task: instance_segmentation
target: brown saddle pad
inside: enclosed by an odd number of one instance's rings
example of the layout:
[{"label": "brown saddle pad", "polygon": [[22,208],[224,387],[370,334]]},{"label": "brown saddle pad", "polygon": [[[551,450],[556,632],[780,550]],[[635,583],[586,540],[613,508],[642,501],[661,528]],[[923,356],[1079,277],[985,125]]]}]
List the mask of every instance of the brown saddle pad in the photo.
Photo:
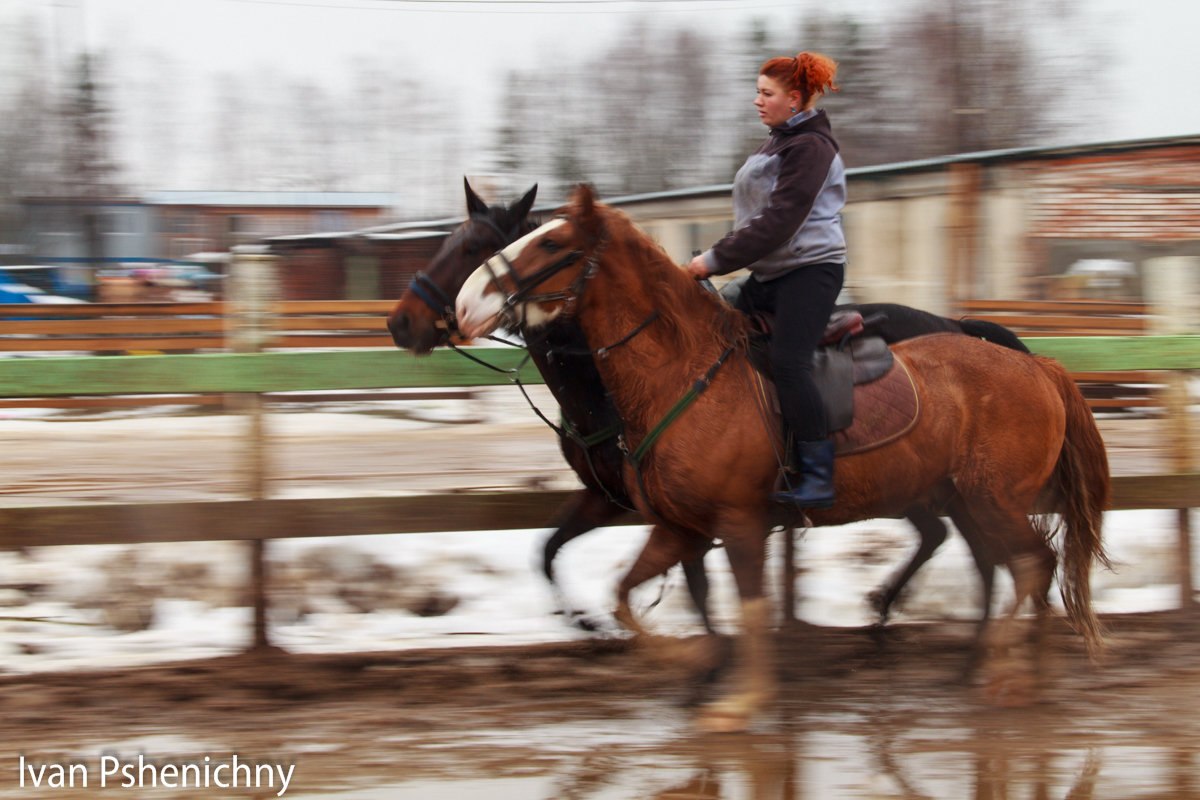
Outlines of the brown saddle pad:
[{"label": "brown saddle pad", "polygon": [[901,358],[897,356],[890,370],[880,379],[854,386],[854,418],[850,426],[833,434],[837,456],[859,453],[883,446],[904,436],[917,424],[920,412],[920,403],[911,374]]},{"label": "brown saddle pad", "polygon": [[[899,356],[895,356],[892,365],[882,376],[867,383],[858,384],[853,387],[853,420],[849,426],[832,434],[837,456],[849,455],[875,449],[903,437],[916,425],[920,414],[920,401],[912,378],[907,366]],[[760,406],[780,415],[779,399],[772,383],[756,370],[755,385]]]}]

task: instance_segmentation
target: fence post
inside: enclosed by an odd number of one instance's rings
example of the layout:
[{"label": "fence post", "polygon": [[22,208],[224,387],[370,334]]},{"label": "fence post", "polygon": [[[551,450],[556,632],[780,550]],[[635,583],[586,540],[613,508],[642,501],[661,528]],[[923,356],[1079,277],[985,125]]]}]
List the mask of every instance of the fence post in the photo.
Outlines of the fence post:
[{"label": "fence post", "polygon": [[[1152,332],[1165,335],[1197,333],[1197,321],[1200,317],[1200,257],[1163,257],[1148,260],[1144,263],[1144,280],[1146,298],[1153,308]],[[1195,373],[1191,371],[1174,371],[1168,377],[1166,399],[1168,413],[1166,433],[1170,440],[1168,460],[1173,473],[1187,473],[1193,470],[1192,456],[1195,440],[1190,412],[1189,383]],[[1178,509],[1178,558],[1179,604],[1181,608],[1193,611],[1196,607],[1190,509]]]},{"label": "fence post", "polygon": [[[275,269],[276,258],[245,246],[235,248],[230,268],[226,322],[228,344],[237,353],[260,352],[268,342],[274,327],[272,309],[278,285]],[[237,403],[246,420],[245,465],[246,491],[250,500],[266,500],[267,457],[262,395],[257,393],[238,395]],[[251,592],[254,610],[252,647],[259,650],[270,647],[267,627],[267,575],[264,538],[249,541],[250,554]]]},{"label": "fence post", "polygon": [[785,627],[793,624],[797,621],[796,610],[796,602],[797,598],[796,587],[797,574],[796,565],[796,529],[790,526],[785,526],[779,534],[784,537],[784,548],[782,568],[782,622]]}]

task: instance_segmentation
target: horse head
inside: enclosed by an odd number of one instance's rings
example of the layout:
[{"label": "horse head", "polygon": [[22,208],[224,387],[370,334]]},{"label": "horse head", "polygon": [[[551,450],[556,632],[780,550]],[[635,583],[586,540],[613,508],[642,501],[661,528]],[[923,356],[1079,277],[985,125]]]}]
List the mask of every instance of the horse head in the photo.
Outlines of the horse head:
[{"label": "horse head", "polygon": [[482,259],[513,241],[532,227],[528,217],[538,189],[536,184],[517,202],[509,206],[488,206],[473,190],[464,177],[468,217],[445,240],[425,271],[419,272],[387,318],[387,326],[397,346],[421,355],[448,341],[455,332],[454,301],[468,275],[477,267]]},{"label": "horse head", "polygon": [[469,337],[486,335],[502,325],[532,329],[540,328],[554,320],[571,314],[584,282],[597,268],[599,256],[607,243],[603,218],[604,207],[596,202],[592,189],[585,184],[577,188],[569,204],[552,220],[510,244],[487,260],[467,278],[459,293],[456,312],[460,330]]}]

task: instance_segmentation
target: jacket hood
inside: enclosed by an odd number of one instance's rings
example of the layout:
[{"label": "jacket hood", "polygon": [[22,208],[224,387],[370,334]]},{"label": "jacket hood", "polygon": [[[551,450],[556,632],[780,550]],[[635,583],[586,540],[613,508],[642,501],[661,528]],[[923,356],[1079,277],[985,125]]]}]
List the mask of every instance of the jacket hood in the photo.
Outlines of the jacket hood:
[{"label": "jacket hood", "polygon": [[832,132],[832,128],[827,115],[822,108],[812,117],[794,126],[783,125],[770,128],[771,135],[790,136],[806,133],[814,133],[821,136],[831,144],[836,152],[840,151],[838,143]]}]

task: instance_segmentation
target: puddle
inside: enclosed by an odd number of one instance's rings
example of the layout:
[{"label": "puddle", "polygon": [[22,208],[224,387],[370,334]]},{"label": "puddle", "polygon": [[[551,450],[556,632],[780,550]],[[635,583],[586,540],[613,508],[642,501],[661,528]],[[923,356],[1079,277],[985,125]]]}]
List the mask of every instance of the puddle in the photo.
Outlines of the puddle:
[{"label": "puddle", "polygon": [[425,759],[405,753],[405,768],[421,775],[412,779],[288,794],[296,798],[452,800],[761,800],[913,798],[1042,798],[1046,800],[1164,798],[1200,800],[1200,756],[1195,739],[1181,739],[1159,745],[1134,745],[1129,731],[1083,734],[1074,728],[1046,731],[1036,718],[975,727],[897,724],[896,719],[850,714],[799,716],[792,722],[773,721],[776,730],[742,736],[702,736],[689,734],[685,716],[647,714],[628,718],[479,731],[439,741],[423,751]]}]

